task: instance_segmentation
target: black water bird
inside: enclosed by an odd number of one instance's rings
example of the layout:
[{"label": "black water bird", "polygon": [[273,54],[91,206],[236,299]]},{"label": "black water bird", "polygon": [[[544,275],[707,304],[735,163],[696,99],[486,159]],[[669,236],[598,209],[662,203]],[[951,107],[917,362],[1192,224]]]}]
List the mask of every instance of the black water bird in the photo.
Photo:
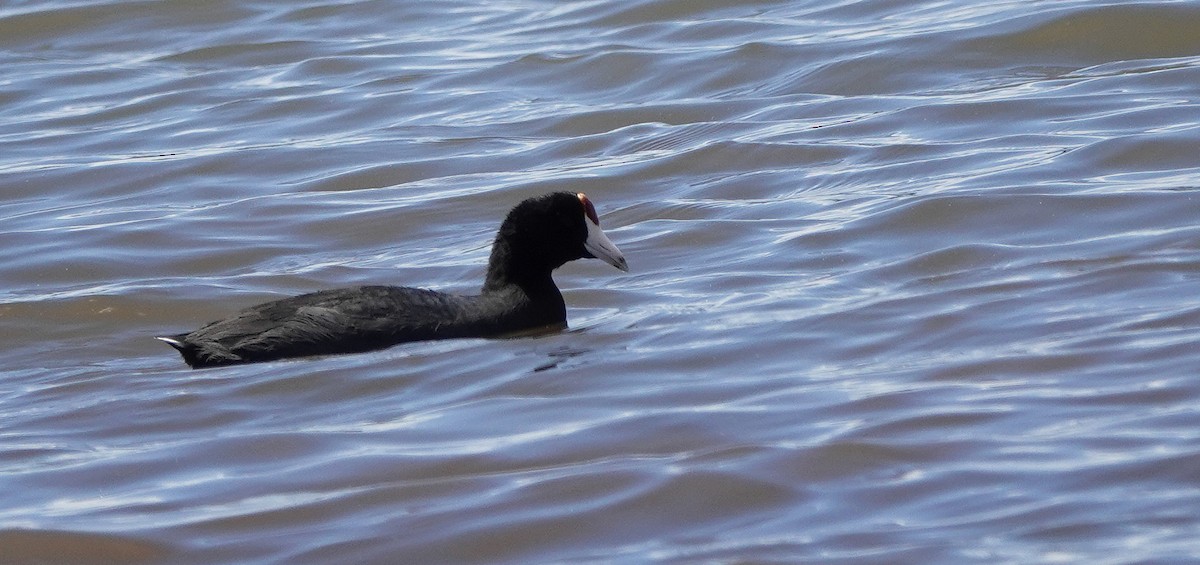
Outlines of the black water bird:
[{"label": "black water bird", "polygon": [[552,278],[552,271],[570,260],[595,257],[627,272],[627,260],[601,229],[594,206],[583,193],[557,192],[525,200],[514,206],[501,225],[492,246],[486,277],[479,296],[461,296],[423,289],[391,286],[365,286],[316,292],[256,305],[189,333],[156,338],[177,349],[187,364],[196,368],[274,360],[284,358],[370,351],[410,341],[474,337],[493,337],[566,327],[566,305]]}]

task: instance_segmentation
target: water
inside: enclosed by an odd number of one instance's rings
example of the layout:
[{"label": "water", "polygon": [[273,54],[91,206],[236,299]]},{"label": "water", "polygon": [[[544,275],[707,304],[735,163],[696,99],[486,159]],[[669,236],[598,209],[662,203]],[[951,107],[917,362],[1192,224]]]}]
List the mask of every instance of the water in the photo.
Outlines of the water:
[{"label": "water", "polygon": [[[159,2],[42,0],[0,6],[0,563],[508,563],[565,562],[1080,563],[1181,562],[1200,560],[1200,337],[1200,33],[1200,5],[1188,2],[635,2]],[[152,336],[187,330],[259,301],[325,288],[376,282],[471,292],[479,286],[493,230],[512,203],[553,189],[586,191],[633,268],[627,275],[597,261],[574,262],[556,273],[567,300],[571,330],[538,338],[418,343],[367,354],[192,371]]]}]

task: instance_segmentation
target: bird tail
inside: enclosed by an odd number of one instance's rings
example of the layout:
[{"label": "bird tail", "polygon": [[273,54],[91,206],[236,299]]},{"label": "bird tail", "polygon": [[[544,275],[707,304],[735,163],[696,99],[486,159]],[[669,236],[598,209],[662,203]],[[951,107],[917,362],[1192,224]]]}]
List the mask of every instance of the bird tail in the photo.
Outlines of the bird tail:
[{"label": "bird tail", "polygon": [[166,343],[176,349],[181,355],[186,363],[192,368],[196,368],[197,356],[197,347],[185,340],[185,334],[173,336],[157,336],[153,338]]}]

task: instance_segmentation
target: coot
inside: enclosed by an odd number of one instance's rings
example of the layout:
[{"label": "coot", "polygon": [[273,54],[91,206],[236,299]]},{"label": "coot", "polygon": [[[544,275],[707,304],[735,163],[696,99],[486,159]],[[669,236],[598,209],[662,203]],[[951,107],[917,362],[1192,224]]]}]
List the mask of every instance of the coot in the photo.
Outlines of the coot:
[{"label": "coot", "polygon": [[479,296],[459,296],[430,290],[391,286],[367,286],[321,291],[257,305],[189,333],[156,338],[176,348],[189,366],[196,368],[273,360],[283,358],[368,351],[412,341],[470,337],[493,337],[533,330],[566,328],[566,308],[561,294],[550,273],[566,262],[582,258],[598,258],[626,272],[629,268],[623,255],[601,230],[595,208],[583,193],[559,192],[523,200],[508,213],[493,242],[485,280]]}]

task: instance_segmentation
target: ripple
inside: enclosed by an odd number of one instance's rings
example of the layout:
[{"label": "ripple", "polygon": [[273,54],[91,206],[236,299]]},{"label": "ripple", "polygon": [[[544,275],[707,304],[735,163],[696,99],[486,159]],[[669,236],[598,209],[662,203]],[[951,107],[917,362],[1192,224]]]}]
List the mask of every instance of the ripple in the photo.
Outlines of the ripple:
[{"label": "ripple", "polygon": [[[310,2],[273,6],[232,0],[216,3],[51,2],[0,9],[0,59],[11,72],[0,83],[0,327],[6,354],[0,389],[0,540],[31,558],[221,563],[653,561],[896,562],[1186,561],[1196,553],[1197,387],[1198,245],[1195,7],[1185,3],[758,3],[662,2],[468,3]],[[150,336],[188,328],[273,297],[354,284],[403,284],[472,293],[478,286],[495,226],[513,202],[550,190],[586,191],[635,270],[627,275],[585,260],[558,270],[572,329],[531,338],[420,343],[360,354],[191,372]]]}]

